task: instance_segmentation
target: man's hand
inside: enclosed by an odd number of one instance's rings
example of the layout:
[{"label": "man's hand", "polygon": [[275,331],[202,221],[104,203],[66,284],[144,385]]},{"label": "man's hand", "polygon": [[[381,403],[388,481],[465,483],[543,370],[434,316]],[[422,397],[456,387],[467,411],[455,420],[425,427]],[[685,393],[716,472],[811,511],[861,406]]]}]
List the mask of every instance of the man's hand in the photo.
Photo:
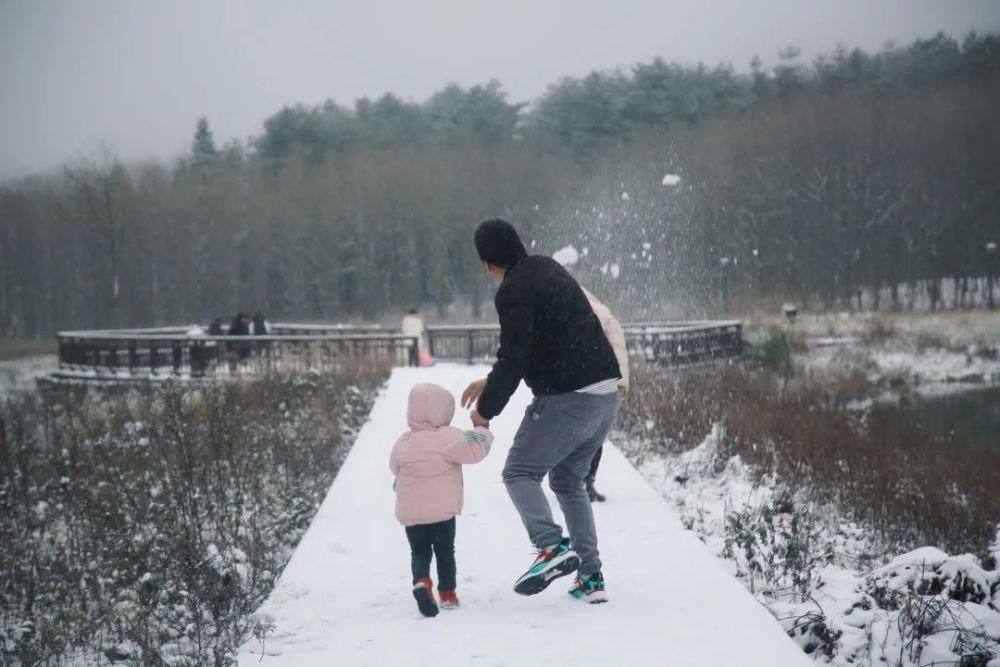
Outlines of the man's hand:
[{"label": "man's hand", "polygon": [[474,427],[481,427],[489,428],[489,421],[484,418],[480,415],[476,409],[473,409],[470,415],[472,423]]},{"label": "man's hand", "polygon": [[464,408],[468,408],[474,406],[478,400],[484,389],[486,384],[486,378],[472,382],[463,392],[461,398],[461,406]]}]

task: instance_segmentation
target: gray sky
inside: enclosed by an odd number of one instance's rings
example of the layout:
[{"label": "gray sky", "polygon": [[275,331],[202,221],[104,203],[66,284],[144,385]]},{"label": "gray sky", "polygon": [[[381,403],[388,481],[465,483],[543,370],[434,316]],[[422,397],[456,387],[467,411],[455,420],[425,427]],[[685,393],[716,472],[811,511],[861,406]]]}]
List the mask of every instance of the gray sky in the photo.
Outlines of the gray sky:
[{"label": "gray sky", "polygon": [[755,53],[772,63],[777,50],[791,44],[802,48],[806,56],[832,49],[837,43],[877,50],[887,39],[900,43],[941,30],[958,37],[974,28],[982,32],[1000,29],[1000,0],[606,0],[449,0],[291,0],[270,2],[221,0],[0,0],[0,178],[50,168],[68,160],[98,155],[104,146],[126,160],[175,157],[188,148],[197,117],[207,115],[219,141],[260,133],[263,120],[287,103],[318,103],[329,97],[348,105],[357,97],[391,92],[418,101],[450,82],[467,85],[498,77],[515,101],[530,101],[562,75],[576,75],[660,57],[676,62],[731,62],[742,70]]}]

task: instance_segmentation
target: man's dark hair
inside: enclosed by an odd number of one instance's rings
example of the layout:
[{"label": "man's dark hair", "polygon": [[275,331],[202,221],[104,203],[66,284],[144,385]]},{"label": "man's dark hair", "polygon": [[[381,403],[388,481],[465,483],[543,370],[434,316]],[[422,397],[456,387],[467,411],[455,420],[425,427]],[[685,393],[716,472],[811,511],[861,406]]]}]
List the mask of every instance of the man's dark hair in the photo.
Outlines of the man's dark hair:
[{"label": "man's dark hair", "polygon": [[475,245],[480,259],[502,268],[508,268],[527,256],[527,252],[515,228],[508,222],[499,218],[485,220],[477,228],[474,235]]}]

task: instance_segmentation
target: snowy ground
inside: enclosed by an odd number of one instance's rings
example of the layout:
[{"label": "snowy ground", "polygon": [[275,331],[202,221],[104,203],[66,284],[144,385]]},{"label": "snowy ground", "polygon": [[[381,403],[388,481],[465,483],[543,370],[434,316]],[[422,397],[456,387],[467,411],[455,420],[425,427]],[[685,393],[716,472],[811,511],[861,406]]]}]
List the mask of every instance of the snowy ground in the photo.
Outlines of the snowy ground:
[{"label": "snowy ground", "polygon": [[[565,578],[538,596],[526,598],[512,592],[513,581],[530,562],[533,553],[499,479],[504,455],[530,397],[523,386],[493,426],[497,439],[493,452],[482,465],[466,467],[466,509],[458,524],[457,551],[461,608],[427,620],[419,616],[410,593],[408,543],[393,516],[392,479],[387,467],[388,450],[403,428],[407,392],[415,382],[436,381],[458,394],[469,381],[485,374],[482,367],[440,366],[430,369],[396,369],[323,504],[267,601],[257,615],[275,623],[263,646],[254,639],[243,647],[241,665],[296,665],[593,665],[646,664],[783,667],[810,663],[773,618],[725,569],[616,449],[607,446],[601,468],[601,487],[612,500],[595,508],[610,599],[607,605],[589,606],[568,597]],[[459,410],[455,424],[465,426],[466,412]]]},{"label": "snowy ground", "polygon": [[[907,667],[968,664],[1000,667],[1000,570],[985,571],[972,555],[949,555],[929,546],[901,555],[884,565],[870,565],[877,550],[862,527],[839,518],[835,509],[795,498],[799,522],[808,515],[816,519],[807,529],[814,553],[819,554],[806,598],[783,587],[788,577],[777,583],[761,573],[770,553],[767,545],[755,549],[754,563],[747,562],[748,555],[738,547],[723,558],[732,535],[730,519],[735,514],[750,519],[752,529],[765,524],[752,521],[773,504],[777,487],[772,479],[757,485],[748,467],[737,457],[721,461],[717,450],[722,432],[716,428],[700,446],[681,454],[647,455],[638,442],[628,443],[640,472],[676,510],[683,523],[699,536],[708,552],[718,555],[721,563],[766,605],[802,647],[821,663],[844,667],[892,664]],[[920,577],[924,578],[936,595],[916,595]],[[925,628],[921,636],[915,636],[913,617],[923,615]],[[786,530],[790,516],[777,517],[775,530]],[[992,552],[1000,562],[1000,528]],[[898,600],[886,604],[886,589]]]},{"label": "snowy ground", "polygon": [[12,391],[30,389],[34,388],[36,377],[55,371],[58,366],[58,358],[54,355],[42,355],[0,362],[0,400]]}]

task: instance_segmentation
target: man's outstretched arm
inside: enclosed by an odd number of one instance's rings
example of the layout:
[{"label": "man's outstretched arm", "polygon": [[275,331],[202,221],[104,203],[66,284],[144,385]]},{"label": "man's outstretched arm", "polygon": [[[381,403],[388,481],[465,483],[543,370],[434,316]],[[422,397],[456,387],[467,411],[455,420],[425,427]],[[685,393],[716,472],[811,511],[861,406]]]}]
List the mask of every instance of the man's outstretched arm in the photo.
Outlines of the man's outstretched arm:
[{"label": "man's outstretched arm", "polygon": [[523,377],[534,329],[534,316],[530,295],[513,286],[502,287],[496,294],[495,302],[500,321],[500,344],[497,354],[497,360],[487,378],[478,400],[477,411],[484,420],[490,420],[502,411]]}]

